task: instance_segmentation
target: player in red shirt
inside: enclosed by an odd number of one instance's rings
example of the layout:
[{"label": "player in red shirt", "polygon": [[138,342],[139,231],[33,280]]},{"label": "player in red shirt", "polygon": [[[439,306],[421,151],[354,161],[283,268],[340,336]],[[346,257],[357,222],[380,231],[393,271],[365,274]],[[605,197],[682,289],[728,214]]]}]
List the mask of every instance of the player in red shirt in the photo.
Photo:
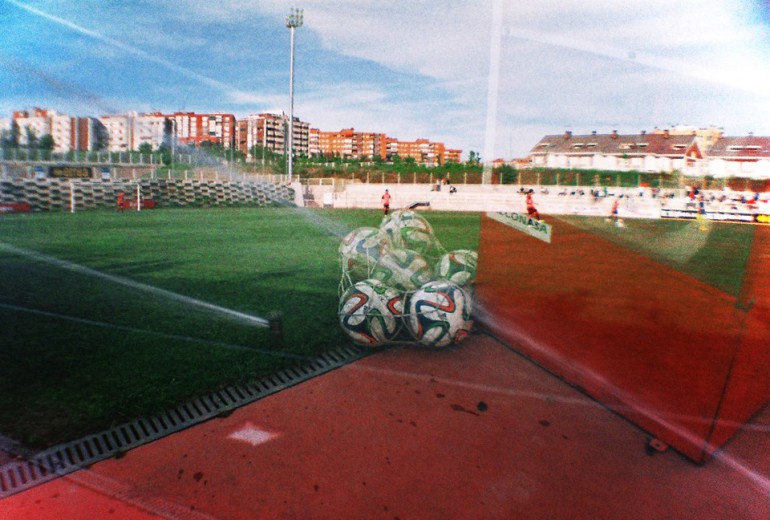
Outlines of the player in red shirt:
[{"label": "player in red shirt", "polygon": [[387,215],[389,210],[391,196],[389,193],[388,189],[386,189],[385,192],[382,197],[382,201],[384,210],[384,215]]},{"label": "player in red shirt", "polygon": [[529,216],[536,219],[536,220],[540,220],[540,216],[534,204],[532,196],[534,190],[530,189],[527,193],[526,198],[526,204],[528,217]]},{"label": "player in red shirt", "polygon": [[614,198],[612,206],[610,219],[611,218],[613,222],[617,223],[618,217],[619,202],[618,198]]}]

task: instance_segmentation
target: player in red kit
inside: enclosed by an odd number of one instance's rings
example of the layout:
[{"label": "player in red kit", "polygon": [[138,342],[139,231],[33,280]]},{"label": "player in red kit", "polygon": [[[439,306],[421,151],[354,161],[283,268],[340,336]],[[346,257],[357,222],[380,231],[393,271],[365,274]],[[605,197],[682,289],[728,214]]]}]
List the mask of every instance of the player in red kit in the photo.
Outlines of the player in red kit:
[{"label": "player in red kit", "polygon": [[385,192],[382,197],[383,208],[384,210],[384,215],[387,215],[389,210],[391,196],[389,193],[388,189],[386,189]]},{"label": "player in red kit", "polygon": [[530,189],[527,193],[526,198],[526,204],[528,217],[529,216],[536,219],[536,220],[540,220],[540,216],[534,204],[532,196],[534,190]]}]

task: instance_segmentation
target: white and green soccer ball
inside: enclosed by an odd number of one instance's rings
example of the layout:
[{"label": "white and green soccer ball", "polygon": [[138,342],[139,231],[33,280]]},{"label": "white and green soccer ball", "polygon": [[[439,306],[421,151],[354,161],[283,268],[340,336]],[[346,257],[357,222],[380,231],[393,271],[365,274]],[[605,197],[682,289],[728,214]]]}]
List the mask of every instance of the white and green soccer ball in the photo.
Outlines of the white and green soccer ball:
[{"label": "white and green soccer ball", "polygon": [[445,254],[439,259],[436,265],[436,278],[448,280],[463,286],[469,285],[475,281],[478,259],[478,255],[475,251],[469,250],[456,250]]},{"label": "white and green soccer ball", "polygon": [[375,279],[368,279],[356,283],[347,289],[343,294],[340,301],[339,312],[340,325],[347,335],[358,345],[373,347],[380,346],[392,339],[399,332],[400,320],[403,313],[403,294]]},{"label": "white and green soccer ball", "polygon": [[421,254],[425,254],[438,244],[430,224],[426,219],[414,211],[408,210],[400,210],[383,218],[380,229],[390,240],[394,247],[398,248],[414,250]]},{"label": "white and green soccer ball", "polygon": [[343,238],[338,250],[340,254],[343,272],[354,280],[361,280],[369,277],[372,270],[382,255],[391,248],[391,243],[387,236],[377,228],[371,227],[358,227]]},{"label": "white and green soccer ball", "polygon": [[420,216],[414,210],[397,210],[391,212],[383,217],[379,227],[384,232],[391,234],[396,224],[402,220],[406,220]]},{"label": "white and green soccer ball", "polygon": [[424,257],[415,251],[406,249],[394,249],[382,255],[372,271],[372,278],[378,279],[385,284],[401,291],[413,291],[432,279],[433,273],[430,265]]},{"label": "white and green soccer ball", "polygon": [[453,343],[457,343],[468,334],[472,307],[472,301],[470,296],[461,286],[449,281],[442,280],[429,282],[416,291],[410,296],[407,309],[406,320],[409,331],[416,341],[424,345],[434,347],[445,347]]}]

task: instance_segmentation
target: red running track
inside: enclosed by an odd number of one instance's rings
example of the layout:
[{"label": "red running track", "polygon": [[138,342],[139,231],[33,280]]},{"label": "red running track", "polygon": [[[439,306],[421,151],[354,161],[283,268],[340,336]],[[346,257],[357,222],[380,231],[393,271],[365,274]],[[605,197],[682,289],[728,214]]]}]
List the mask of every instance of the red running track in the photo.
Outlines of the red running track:
[{"label": "red running track", "polygon": [[770,330],[770,227],[756,226],[739,298],[657,261],[564,221],[553,219],[553,237],[549,244],[485,216],[482,221],[475,308],[479,320],[508,344],[609,406],[696,462],[706,461],[742,424],[770,402],[770,351],[767,347]]},{"label": "red running track", "polygon": [[188,518],[247,519],[328,519],[364,518],[403,519],[620,518],[767,519],[770,515],[770,434],[770,410],[764,409],[705,466],[697,466],[673,450],[652,454],[646,450],[647,435],[627,421],[485,335],[473,335],[456,348],[440,352],[406,348],[382,352],[239,409],[225,419],[215,419],[75,473],[0,501],[0,519]]}]

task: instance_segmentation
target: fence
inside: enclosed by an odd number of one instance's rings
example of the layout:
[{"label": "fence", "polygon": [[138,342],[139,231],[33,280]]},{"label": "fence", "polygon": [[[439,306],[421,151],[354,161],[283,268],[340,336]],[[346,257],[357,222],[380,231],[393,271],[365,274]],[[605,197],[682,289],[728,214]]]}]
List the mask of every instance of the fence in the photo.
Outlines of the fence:
[{"label": "fence", "polygon": [[81,162],[7,161],[0,161],[0,179],[42,179],[55,176],[50,172],[55,169],[75,169],[88,172],[90,179],[113,180],[182,180],[248,182],[288,183],[288,176],[266,173],[261,170],[244,170],[235,166],[223,166],[195,167],[182,163],[176,163],[173,168],[156,163],[103,163]]},{"label": "fence", "polygon": [[[541,168],[504,171],[497,169],[493,171],[492,184],[530,186],[568,187],[573,186],[607,188],[634,188],[645,187],[667,189],[681,189],[687,186],[697,186],[713,190],[729,188],[735,191],[770,192],[770,179],[756,179],[732,177],[726,178],[716,178],[708,176],[694,176],[684,175],[678,172],[669,173],[663,172],[654,173],[614,171],[550,169]],[[343,186],[348,183],[379,184],[433,184],[447,181],[451,184],[481,184],[482,173],[477,171],[459,171],[446,173],[378,171],[372,170],[306,178],[302,178],[302,184],[310,186],[321,185]]]}]

